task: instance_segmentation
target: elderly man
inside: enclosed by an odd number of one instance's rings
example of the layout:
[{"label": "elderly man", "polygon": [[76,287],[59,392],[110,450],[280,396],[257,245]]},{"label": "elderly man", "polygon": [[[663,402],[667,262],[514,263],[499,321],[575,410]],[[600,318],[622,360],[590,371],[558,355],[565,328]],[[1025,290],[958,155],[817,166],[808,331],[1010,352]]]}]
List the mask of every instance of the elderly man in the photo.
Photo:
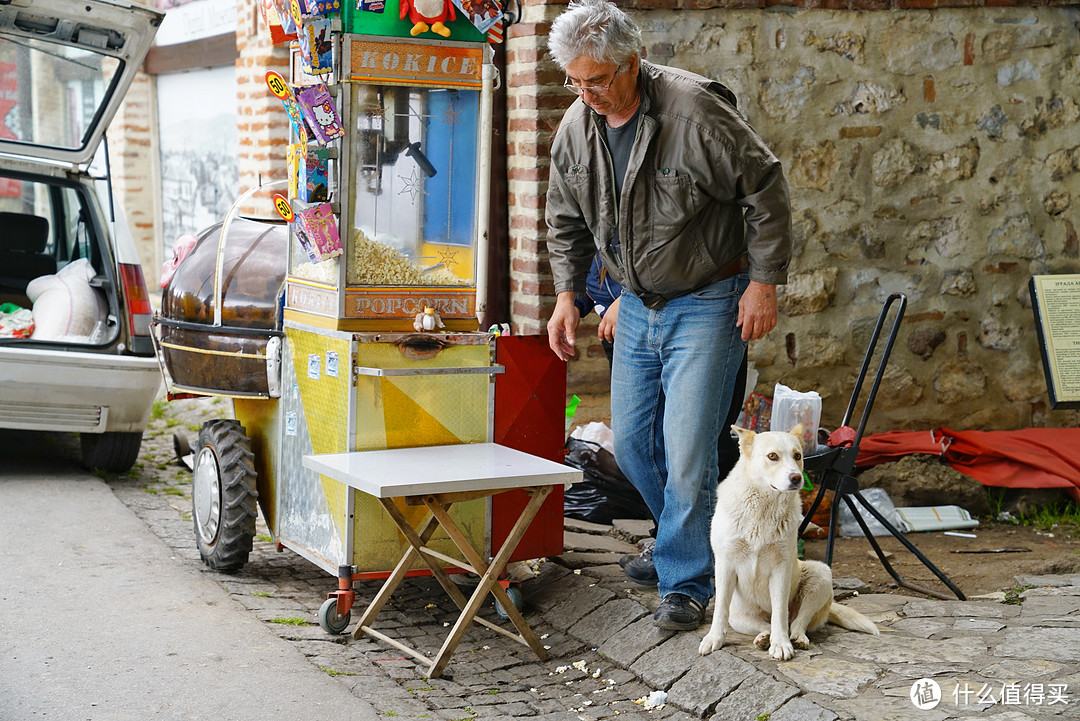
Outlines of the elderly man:
[{"label": "elderly man", "polygon": [[789,195],[780,163],[735,108],[735,97],[727,88],[702,76],[640,59],[641,31],[625,13],[608,0],[574,0],[552,25],[548,50],[566,75],[565,87],[579,97],[565,115],[552,145],[546,216],[550,259],[558,300],[547,326],[551,349],[564,360],[573,355],[578,316],[573,300],[583,289],[593,254],[598,253],[610,276],[623,286],[615,338],[611,390],[611,411],[616,460],[645,500],[658,524],[653,556],[661,599],[653,624],[663,629],[690,630],[700,625],[713,590],[709,528],[717,490],[717,440],[748,341],[761,338],[777,325],[776,284],[786,282],[791,243]]}]

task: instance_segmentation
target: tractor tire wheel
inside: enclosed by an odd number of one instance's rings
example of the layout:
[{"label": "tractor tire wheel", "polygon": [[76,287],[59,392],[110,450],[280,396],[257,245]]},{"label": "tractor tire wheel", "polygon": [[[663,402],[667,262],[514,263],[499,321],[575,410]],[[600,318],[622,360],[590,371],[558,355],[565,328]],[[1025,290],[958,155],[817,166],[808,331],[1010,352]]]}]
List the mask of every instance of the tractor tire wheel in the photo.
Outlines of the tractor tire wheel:
[{"label": "tractor tire wheel", "polygon": [[202,560],[212,569],[223,572],[237,572],[244,566],[252,549],[257,512],[256,474],[250,440],[237,420],[218,420],[207,421],[200,431],[195,452],[192,485],[193,519],[195,536]]}]

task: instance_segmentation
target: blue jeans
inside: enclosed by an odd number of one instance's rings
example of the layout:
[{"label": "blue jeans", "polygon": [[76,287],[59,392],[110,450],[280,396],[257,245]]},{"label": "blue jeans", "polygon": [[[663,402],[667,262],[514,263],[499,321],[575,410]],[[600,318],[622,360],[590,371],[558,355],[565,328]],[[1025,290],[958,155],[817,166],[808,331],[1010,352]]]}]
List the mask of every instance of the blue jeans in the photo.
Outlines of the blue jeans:
[{"label": "blue jeans", "polygon": [[616,462],[641,494],[658,524],[653,557],[659,580],[661,598],[672,592],[684,593],[705,605],[713,594],[713,564],[709,535],[718,482],[717,439],[731,402],[732,391],[745,349],[737,321],[739,298],[748,285],[747,275],[739,275],[714,283],[694,293],[674,299],[655,311],[645,307],[639,298],[625,291],[621,297],[611,379],[611,410]]}]

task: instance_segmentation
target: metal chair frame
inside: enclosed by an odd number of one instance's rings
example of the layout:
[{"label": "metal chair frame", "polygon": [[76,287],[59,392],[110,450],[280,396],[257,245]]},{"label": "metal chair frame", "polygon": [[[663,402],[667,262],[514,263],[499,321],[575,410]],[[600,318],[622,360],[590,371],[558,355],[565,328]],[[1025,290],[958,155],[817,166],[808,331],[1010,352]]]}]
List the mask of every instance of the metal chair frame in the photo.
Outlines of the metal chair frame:
[{"label": "metal chair frame", "polygon": [[892,567],[868,526],[853,498],[939,579],[948,587],[959,600],[967,600],[961,590],[876,509],[862,496],[854,471],[860,443],[906,308],[907,298],[903,293],[893,293],[885,301],[880,313],[841,425],[848,427],[861,393],[864,382],[891,306],[899,301],[892,325],[861,415],[853,442],[850,447],[831,447],[824,452],[805,456],[804,468],[817,474],[819,482],[818,492],[802,521],[798,532],[801,537],[828,489],[834,489],[835,495],[831,506],[825,562],[831,566],[840,503],[845,503],[888,574],[901,586],[941,599],[950,599],[947,595],[906,580]]}]

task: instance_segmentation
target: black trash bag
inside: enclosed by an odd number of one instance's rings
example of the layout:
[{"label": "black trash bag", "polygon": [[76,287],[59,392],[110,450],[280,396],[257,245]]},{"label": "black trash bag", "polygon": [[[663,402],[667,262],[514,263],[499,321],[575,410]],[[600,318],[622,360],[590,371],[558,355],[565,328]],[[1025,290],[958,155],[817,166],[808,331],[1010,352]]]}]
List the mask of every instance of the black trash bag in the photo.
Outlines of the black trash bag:
[{"label": "black trash bag", "polygon": [[601,524],[610,524],[613,519],[650,519],[651,515],[640,494],[618,468],[614,456],[597,443],[571,437],[566,442],[567,454],[563,463],[583,471],[583,480],[568,487],[564,495],[564,515],[571,518]]}]

